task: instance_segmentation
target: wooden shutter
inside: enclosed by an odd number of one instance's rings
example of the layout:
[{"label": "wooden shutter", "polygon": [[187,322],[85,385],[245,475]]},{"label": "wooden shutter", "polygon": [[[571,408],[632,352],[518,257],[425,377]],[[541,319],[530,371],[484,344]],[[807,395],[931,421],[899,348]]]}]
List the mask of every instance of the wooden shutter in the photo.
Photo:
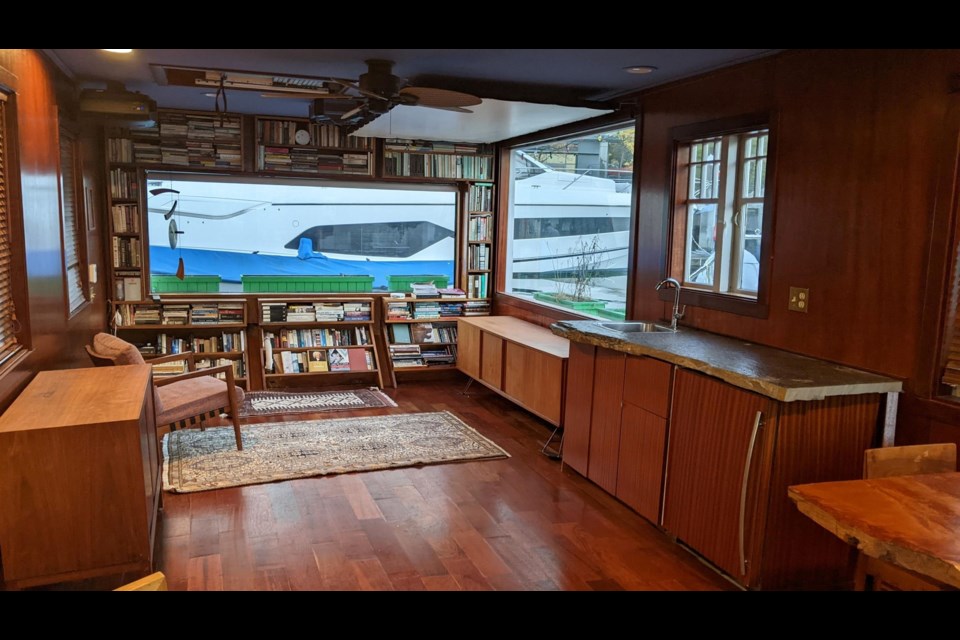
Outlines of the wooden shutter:
[{"label": "wooden shutter", "polygon": [[61,206],[63,233],[65,270],[69,309],[71,314],[79,308],[86,300],[83,283],[82,272],[83,265],[81,237],[84,232],[81,222],[82,218],[78,204],[77,191],[78,180],[77,171],[76,142],[73,137],[61,130],[60,134],[61,176]]},{"label": "wooden shutter", "polygon": [[946,362],[942,379],[943,384],[950,385],[955,388],[955,394],[960,385],[960,230],[958,230],[958,241],[954,261],[954,270],[949,299],[945,336]]},{"label": "wooden shutter", "polygon": [[20,348],[15,333],[19,328],[14,307],[12,279],[13,258],[12,260],[9,214],[7,171],[8,158],[7,149],[8,133],[6,117],[7,98],[0,92],[0,364],[8,359]]}]

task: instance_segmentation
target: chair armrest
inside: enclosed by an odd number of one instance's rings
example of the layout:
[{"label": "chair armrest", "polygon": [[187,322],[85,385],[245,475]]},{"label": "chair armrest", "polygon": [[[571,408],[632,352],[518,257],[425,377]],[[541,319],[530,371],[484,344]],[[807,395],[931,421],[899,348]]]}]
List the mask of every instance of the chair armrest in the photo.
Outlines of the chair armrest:
[{"label": "chair armrest", "polygon": [[228,392],[233,393],[233,386],[235,385],[233,365],[223,365],[219,366],[197,370],[182,374],[154,378],[154,386],[159,387],[185,380],[208,376],[214,376],[218,373],[225,373],[227,377]]},{"label": "chair armrest", "polygon": [[185,353],[166,355],[151,359],[146,362],[149,364],[172,362],[180,360],[186,360],[188,364],[188,371],[196,371],[195,360],[195,353],[191,352],[185,352]]}]

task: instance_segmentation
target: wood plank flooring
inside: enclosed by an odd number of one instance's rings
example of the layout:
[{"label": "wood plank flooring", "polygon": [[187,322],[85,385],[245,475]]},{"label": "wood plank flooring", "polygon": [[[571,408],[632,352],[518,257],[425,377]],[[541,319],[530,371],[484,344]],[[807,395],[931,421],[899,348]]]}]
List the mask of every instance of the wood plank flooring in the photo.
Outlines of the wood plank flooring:
[{"label": "wood plank flooring", "polygon": [[550,431],[547,424],[476,384],[467,397],[460,394],[462,380],[403,384],[390,392],[399,408],[248,419],[254,422],[448,410],[506,449],[512,457],[505,460],[470,462],[305,479],[190,494],[165,493],[157,565],[165,573],[171,590],[725,590],[733,587],[642,518],[585,479],[538,452]]}]

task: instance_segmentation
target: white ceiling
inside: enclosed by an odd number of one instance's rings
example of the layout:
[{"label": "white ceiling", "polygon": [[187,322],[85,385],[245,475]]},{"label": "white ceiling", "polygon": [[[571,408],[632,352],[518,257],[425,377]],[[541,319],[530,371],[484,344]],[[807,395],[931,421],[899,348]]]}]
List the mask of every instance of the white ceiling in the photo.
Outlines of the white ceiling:
[{"label": "white ceiling", "polygon": [[[146,93],[162,107],[213,110],[214,102],[209,89],[159,85],[150,70],[150,64],[162,64],[355,79],[366,70],[365,59],[376,58],[396,61],[394,73],[414,85],[467,91],[486,99],[597,108],[609,108],[608,100],[642,89],[774,53],[774,49],[135,49],[131,55],[114,54],[98,49],[44,49],[57,65],[81,84],[93,86],[106,80],[122,81],[128,89]],[[487,132],[480,137],[519,135],[569,121],[578,112],[518,106],[510,107],[496,103],[481,110],[479,118],[449,120],[459,133],[476,127]],[[310,100],[303,98],[267,99],[255,92],[229,91],[229,109],[234,112],[306,117]],[[398,113],[399,107],[393,111],[392,125],[395,131],[402,126],[407,137],[430,137],[438,123],[449,121],[436,115],[444,112],[420,108],[409,117]],[[631,65],[651,65],[659,68],[653,74],[629,75],[622,68]],[[499,131],[490,125],[494,117],[513,118]],[[367,126],[390,126],[389,113]],[[490,115],[486,124],[480,124],[489,108]]]}]

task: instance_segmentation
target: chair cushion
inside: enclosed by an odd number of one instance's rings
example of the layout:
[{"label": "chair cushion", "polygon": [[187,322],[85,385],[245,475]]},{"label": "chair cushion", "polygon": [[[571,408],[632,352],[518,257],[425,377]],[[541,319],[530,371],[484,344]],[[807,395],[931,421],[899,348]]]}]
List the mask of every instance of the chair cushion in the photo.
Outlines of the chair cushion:
[{"label": "chair cushion", "polygon": [[[157,409],[157,427],[162,426],[193,417],[221,408],[230,408],[226,382],[211,376],[205,376],[172,383],[156,388],[158,398]],[[238,407],[243,403],[244,393],[241,388],[235,386],[235,391]]]},{"label": "chair cushion", "polygon": [[146,363],[136,346],[117,337],[106,333],[99,333],[94,336],[93,343],[93,350],[103,356],[113,358],[117,365],[141,365]]}]

